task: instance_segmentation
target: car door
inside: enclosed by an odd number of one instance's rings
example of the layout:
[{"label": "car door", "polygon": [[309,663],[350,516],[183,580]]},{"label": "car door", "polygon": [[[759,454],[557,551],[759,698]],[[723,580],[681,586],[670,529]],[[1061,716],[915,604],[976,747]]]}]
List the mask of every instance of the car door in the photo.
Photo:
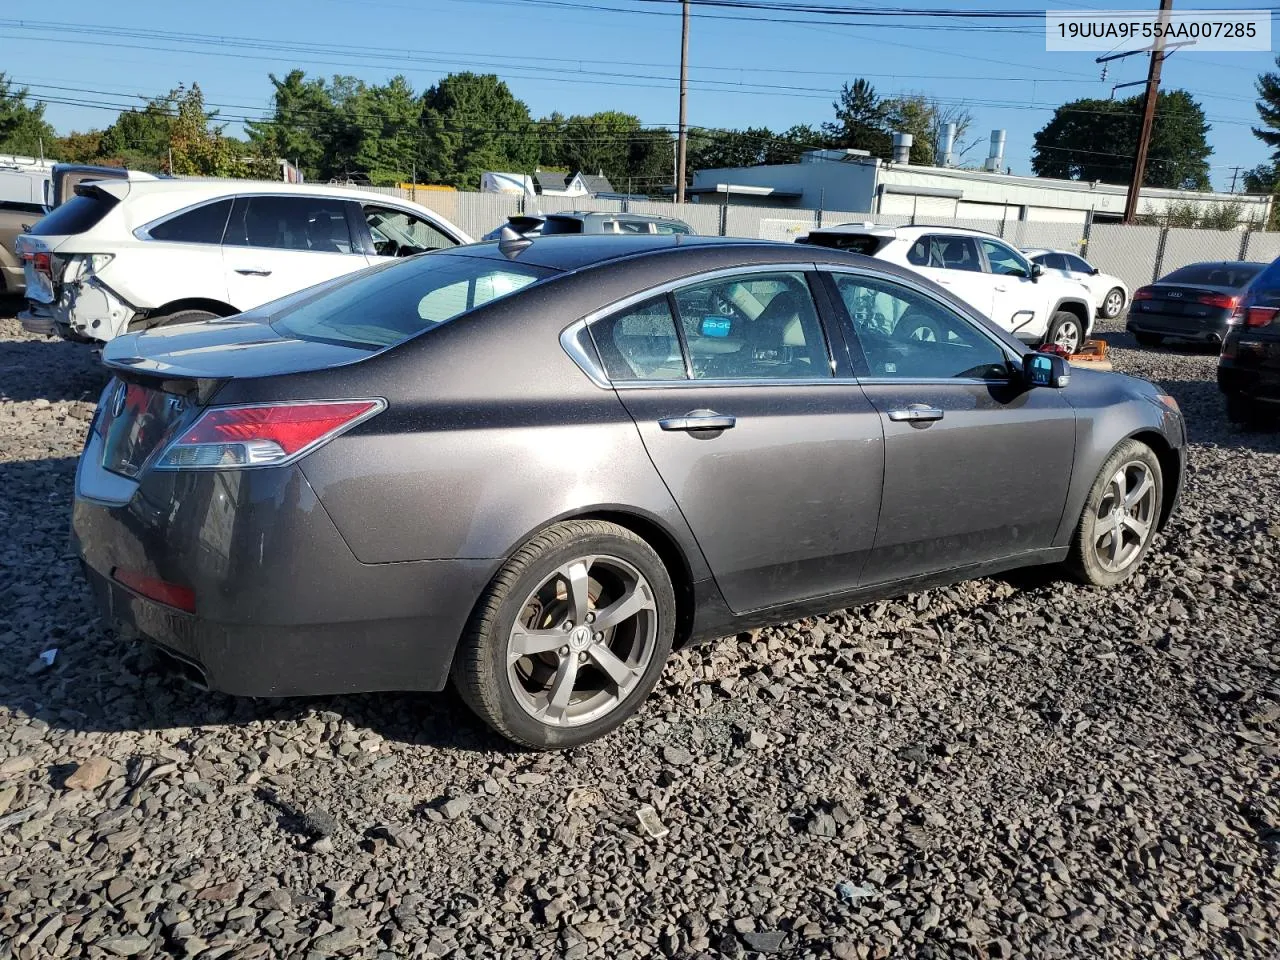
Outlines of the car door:
[{"label": "car door", "polygon": [[363,244],[370,263],[379,263],[397,257],[435,250],[451,248],[460,244],[461,240],[439,224],[414,211],[388,204],[366,203],[361,206],[364,223],[370,233]]},{"label": "car door", "polygon": [[975,236],[951,234],[932,234],[919,237],[909,249],[907,259],[912,267],[985,315],[990,315],[994,299],[995,280],[986,270]]},{"label": "car door", "polygon": [[236,197],[221,248],[230,303],[239,310],[246,310],[316,284],[368,266],[365,257],[354,249],[347,213],[351,202],[339,198],[273,194]]},{"label": "car door", "polygon": [[1042,334],[1047,328],[1049,319],[1045,299],[1033,276],[1030,264],[1025,257],[1010,246],[993,238],[981,238],[980,245],[994,283],[993,305],[988,315],[1001,327],[1016,334]]},{"label": "car door", "polygon": [[[839,305],[846,307],[845,329],[864,390],[882,419],[885,448],[883,496],[876,540],[862,578],[865,584],[892,582],[1014,556],[1049,547],[1061,519],[1073,464],[1076,415],[1060,389],[1027,388],[1011,377],[1009,349],[977,322],[916,285],[850,269],[829,274]],[[910,333],[925,322],[940,332],[935,340],[921,340]],[[877,303],[879,317],[867,318],[866,303]]]},{"label": "car door", "polygon": [[615,388],[637,425],[647,451],[695,535],[728,606],[737,614],[856,587],[875,535],[883,468],[881,419],[845,366],[835,366],[810,287],[811,271],[789,266],[721,271],[656,292],[590,323],[592,336]]},{"label": "car door", "polygon": [[1069,277],[1082,283],[1088,288],[1091,296],[1091,301],[1095,309],[1100,308],[1106,295],[1110,290],[1111,281],[1094,273],[1093,268],[1081,258],[1070,254],[1063,254],[1063,261]]}]

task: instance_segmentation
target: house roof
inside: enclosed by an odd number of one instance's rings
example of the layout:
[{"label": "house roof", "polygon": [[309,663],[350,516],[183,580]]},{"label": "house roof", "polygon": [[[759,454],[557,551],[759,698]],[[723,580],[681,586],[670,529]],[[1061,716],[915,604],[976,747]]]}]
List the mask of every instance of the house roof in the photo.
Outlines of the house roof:
[{"label": "house roof", "polygon": [[548,190],[563,191],[566,186],[567,179],[564,173],[548,171],[535,171],[534,176],[539,188],[544,191]]},{"label": "house roof", "polygon": [[614,188],[608,179],[602,175],[592,175],[580,172],[578,176],[585,188],[593,195],[601,193],[610,193],[614,192]]}]

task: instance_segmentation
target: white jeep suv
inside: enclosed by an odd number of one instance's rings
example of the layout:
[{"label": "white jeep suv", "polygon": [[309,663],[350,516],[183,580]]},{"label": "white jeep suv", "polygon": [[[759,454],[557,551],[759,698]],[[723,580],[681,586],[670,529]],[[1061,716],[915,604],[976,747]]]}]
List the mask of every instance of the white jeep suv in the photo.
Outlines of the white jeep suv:
[{"label": "white jeep suv", "polygon": [[108,341],[130,330],[228,316],[390,258],[473,242],[462,230],[418,204],[353,189],[271,182],[183,180],[116,181],[79,184],[73,197],[38,222],[14,244],[24,266],[28,307],[19,317],[28,331],[79,340]]},{"label": "white jeep suv", "polygon": [[[942,286],[1024,342],[1035,346],[1053,342],[1074,354],[1091,331],[1094,313],[1090,291],[1077,281],[1046,271],[995,235],[965,228],[921,225],[888,227],[865,224],[847,224],[814,230],[796,242],[848,250],[908,267]],[[938,332],[922,329],[912,334],[930,340]]]}]

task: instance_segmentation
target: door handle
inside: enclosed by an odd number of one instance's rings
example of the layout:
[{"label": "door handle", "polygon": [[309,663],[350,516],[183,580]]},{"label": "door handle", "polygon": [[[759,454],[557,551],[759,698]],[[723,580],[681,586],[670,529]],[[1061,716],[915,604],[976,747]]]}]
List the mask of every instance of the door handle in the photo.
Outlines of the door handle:
[{"label": "door handle", "polygon": [[708,431],[718,431],[733,428],[736,423],[736,418],[732,416],[720,415],[713,412],[706,412],[696,411],[683,417],[665,418],[658,421],[660,428],[665,431],[683,431],[687,432]]},{"label": "door handle", "polygon": [[943,419],[944,413],[943,409],[922,405],[912,405],[906,408],[891,410],[887,414],[890,421],[899,422],[930,422]]},{"label": "door handle", "polygon": [[1007,292],[1008,288],[1002,286],[998,286],[994,288],[997,292]]},{"label": "door handle", "polygon": [[249,268],[236,268],[235,272],[242,275],[251,276],[257,276],[266,277],[272,274],[271,270],[256,268]]}]

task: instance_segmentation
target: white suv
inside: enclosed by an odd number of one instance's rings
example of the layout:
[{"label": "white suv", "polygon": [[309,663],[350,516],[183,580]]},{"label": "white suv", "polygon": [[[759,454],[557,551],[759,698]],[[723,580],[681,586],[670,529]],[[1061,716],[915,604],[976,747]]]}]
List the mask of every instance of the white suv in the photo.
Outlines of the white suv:
[{"label": "white suv", "polygon": [[418,204],[351,189],[269,182],[180,180],[104,181],[78,185],[76,196],[54,210],[15,243],[24,265],[28,309],[19,316],[28,331],[80,340],[109,341],[126,331],[232,315],[313,285],[394,257],[473,242],[462,230]]},{"label": "white suv", "polygon": [[[1091,331],[1094,311],[1089,290],[1080,283],[1056,273],[1048,273],[995,235],[964,228],[922,225],[885,227],[868,224],[848,224],[814,230],[797,242],[849,250],[908,267],[942,286],[1027,344],[1055,343],[1075,353]],[[922,329],[916,335],[929,339],[937,333]]]}]

